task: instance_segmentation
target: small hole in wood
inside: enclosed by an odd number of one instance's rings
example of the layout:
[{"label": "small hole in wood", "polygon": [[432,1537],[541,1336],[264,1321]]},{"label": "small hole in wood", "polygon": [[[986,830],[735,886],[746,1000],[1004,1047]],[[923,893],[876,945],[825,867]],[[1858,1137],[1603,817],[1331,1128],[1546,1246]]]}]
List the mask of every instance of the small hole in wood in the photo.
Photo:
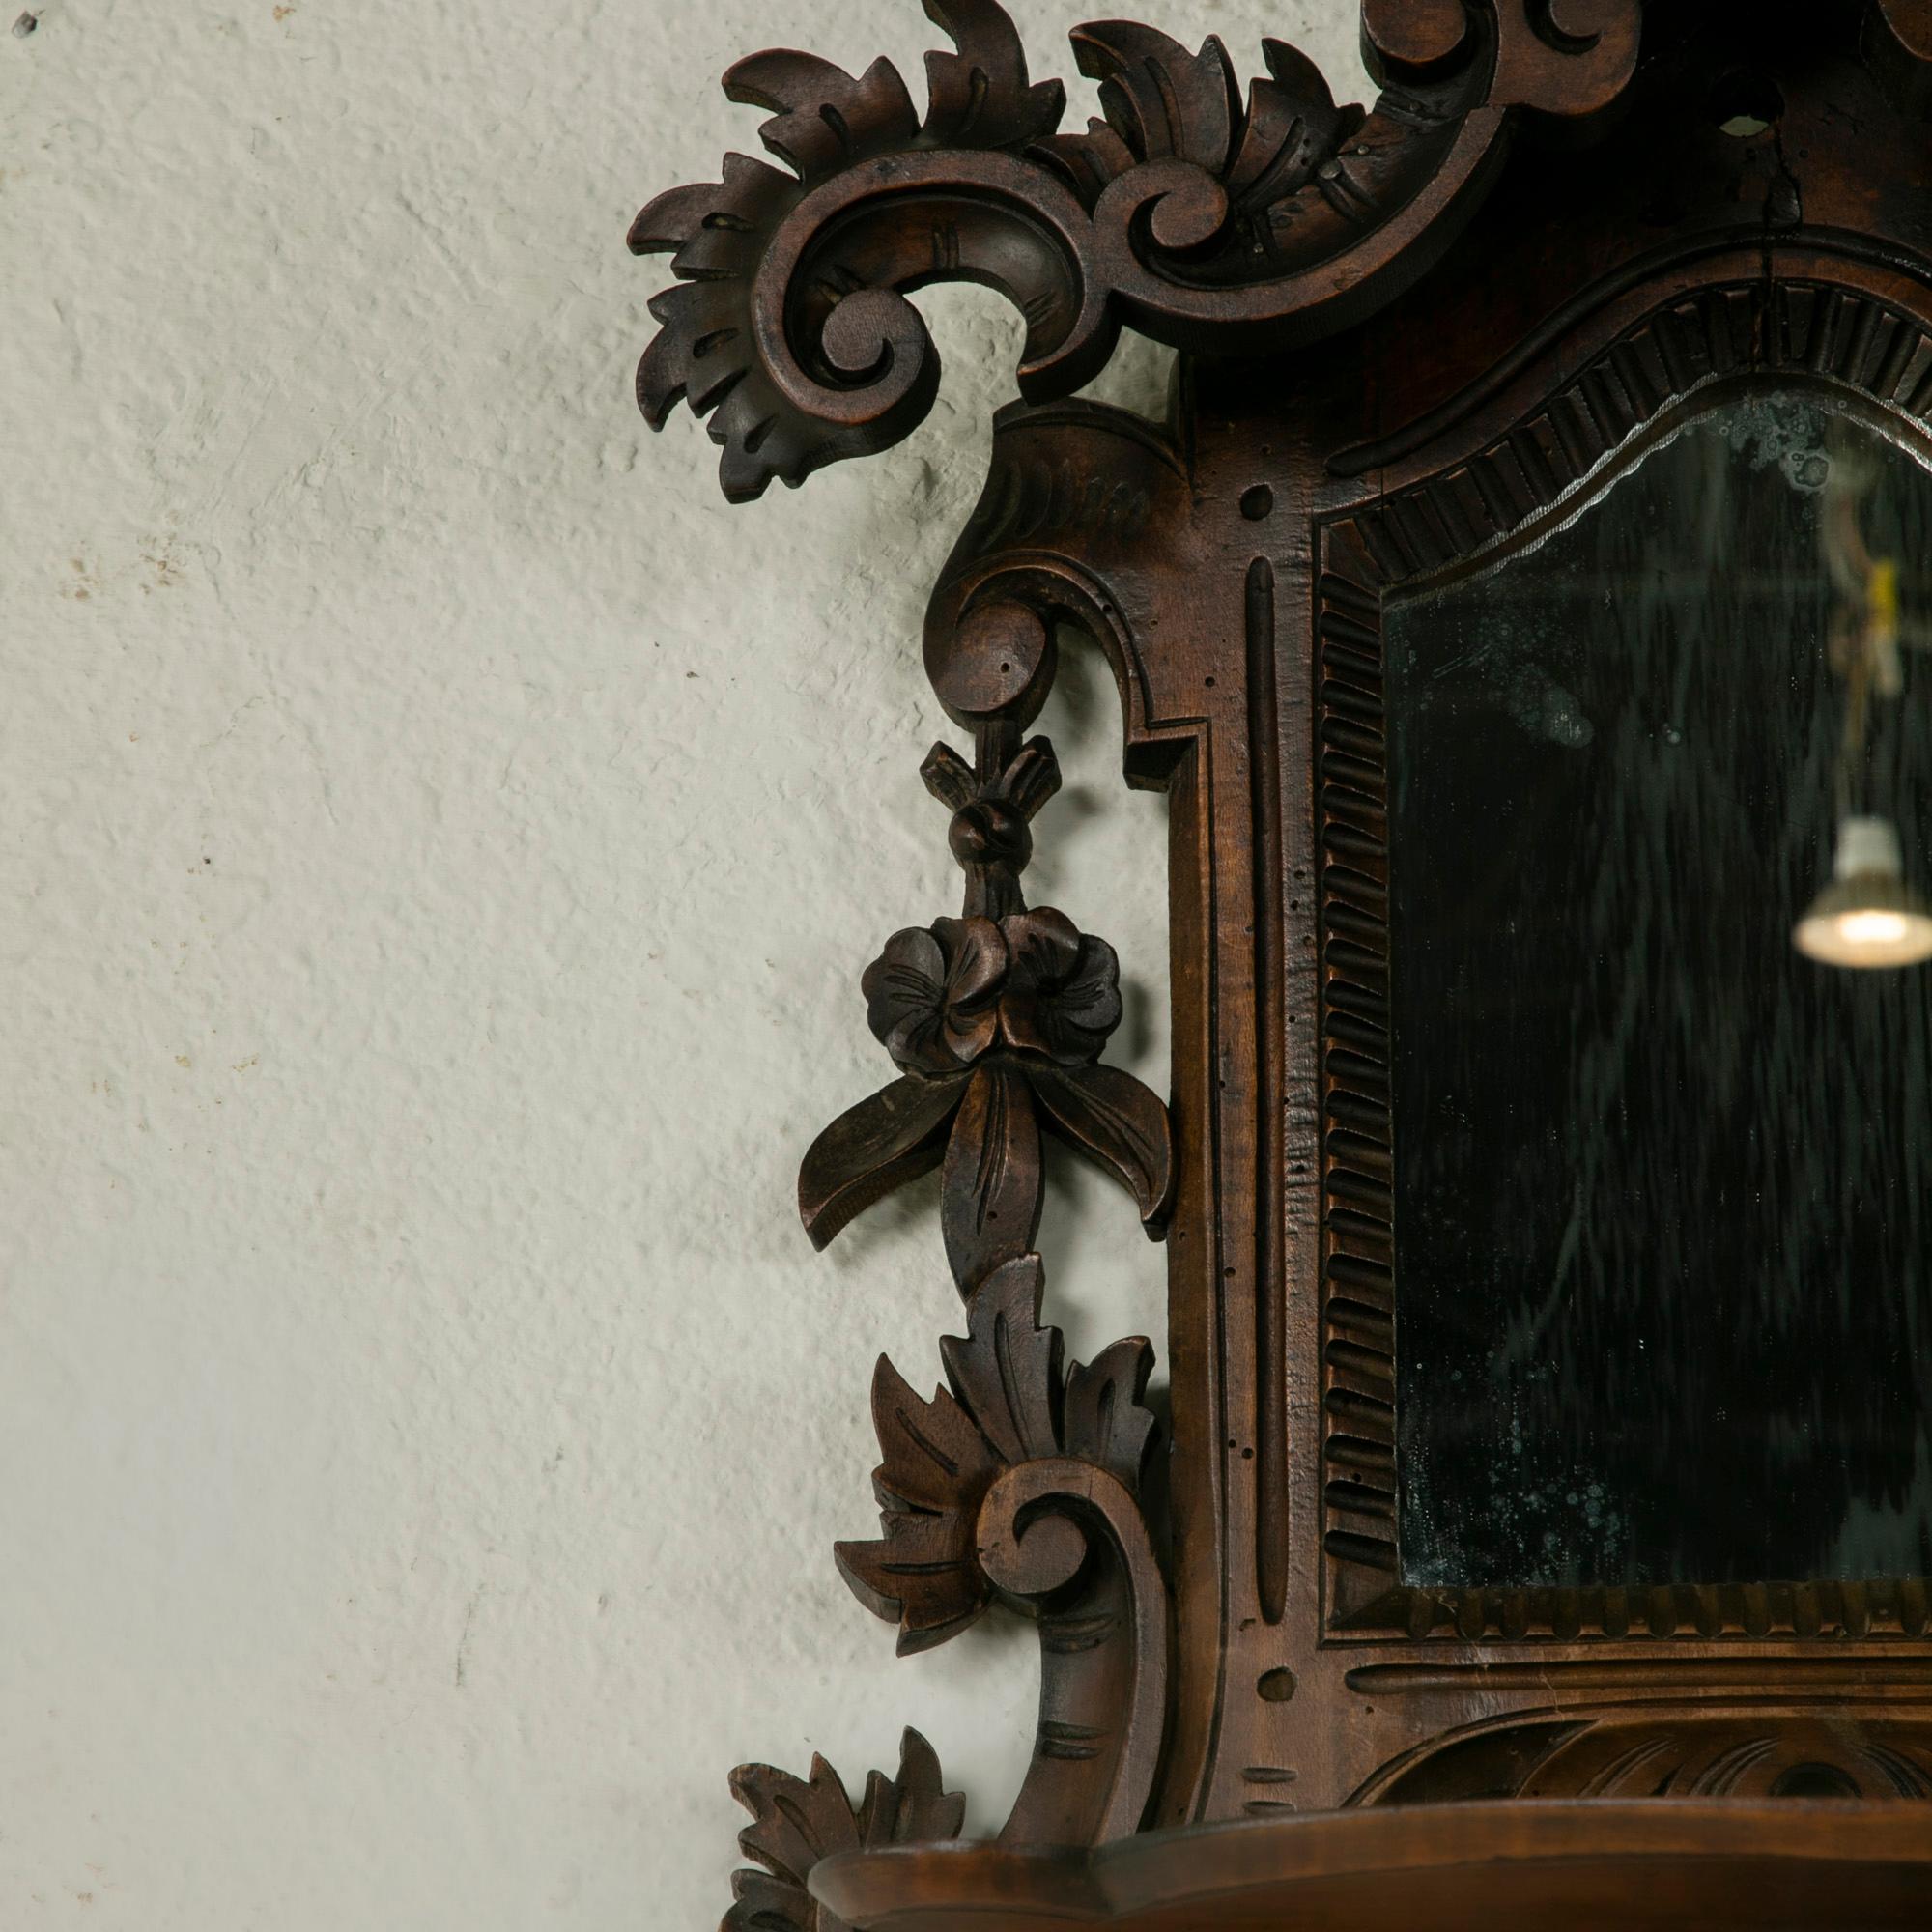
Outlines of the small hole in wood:
[{"label": "small hole in wood", "polygon": [[1248,489],[1240,498],[1240,510],[1243,517],[1251,522],[1260,522],[1271,514],[1274,504],[1273,493],[1269,486],[1263,484]]},{"label": "small hole in wood", "polygon": [[1260,1679],[1257,1686],[1259,1695],[1266,1702],[1285,1703],[1292,1699],[1297,1688],[1297,1680],[1291,1670],[1280,1668],[1267,1671]]},{"label": "small hole in wood", "polygon": [[1764,132],[1781,116],[1784,104],[1780,91],[1767,75],[1748,70],[1737,70],[1721,77],[1713,93],[1710,115],[1720,132],[1737,139],[1750,139]]}]

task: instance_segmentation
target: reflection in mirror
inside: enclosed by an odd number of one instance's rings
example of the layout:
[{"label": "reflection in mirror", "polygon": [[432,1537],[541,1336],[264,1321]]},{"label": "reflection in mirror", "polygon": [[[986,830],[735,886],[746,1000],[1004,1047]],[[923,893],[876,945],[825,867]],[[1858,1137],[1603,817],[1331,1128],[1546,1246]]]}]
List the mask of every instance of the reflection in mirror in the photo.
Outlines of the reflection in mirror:
[{"label": "reflection in mirror", "polygon": [[1755,388],[1699,413],[1535,543],[1390,602],[1384,620],[1389,729],[1400,1537],[1404,1580],[1435,1588],[1871,1579],[1932,1575],[1932,928],[1909,881],[1932,862],[1932,471],[1865,411],[1804,388]]}]

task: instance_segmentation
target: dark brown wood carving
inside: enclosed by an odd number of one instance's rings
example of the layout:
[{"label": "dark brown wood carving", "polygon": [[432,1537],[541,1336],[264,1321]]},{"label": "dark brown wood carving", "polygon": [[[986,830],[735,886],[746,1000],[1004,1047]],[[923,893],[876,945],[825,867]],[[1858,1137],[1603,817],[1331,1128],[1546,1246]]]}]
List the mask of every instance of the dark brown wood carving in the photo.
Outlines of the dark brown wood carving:
[{"label": "dark brown wood carving", "polygon": [[[674,258],[638,393],[654,427],[683,401],[709,425],[733,499],[897,441],[927,414],[940,372],[908,293],[952,279],[995,287],[1027,317],[1019,401],[999,415],[985,489],[929,600],[923,664],[963,748],[934,747],[923,769],[964,879],[961,911],[853,941],[867,1015],[895,1076],[823,1130],[803,1156],[798,1207],[816,1245],[904,1180],[939,1170],[942,1239],[968,1332],[941,1345],[948,1383],[926,1399],[882,1361],[873,1385],[882,1534],[838,1549],[845,1580],[916,1651],[1002,1606],[1037,1621],[1043,1688],[1032,1764],[998,1843],[969,1851],[923,1744],[855,1810],[833,1774],[740,1773],[752,1856],[734,1926],[1357,1925],[1421,1908],[1442,1922],[1705,1923],[1720,1898],[1742,1922],[1918,1922],[1932,1866],[1900,1815],[1932,1797],[1932,1591],[1923,1577],[1542,1589],[1423,1586],[1404,1560],[1397,1418],[1404,1276],[1391,1043],[1389,599],[1546,536],[1700,414],[1770,384],[1801,385],[1921,454],[1932,447],[1932,15],[1916,0],[1720,1],[1643,11],[1635,0],[1362,0],[1362,41],[1381,92],[1372,110],[1339,106],[1305,57],[1274,41],[1245,89],[1224,50],[1115,20],[1074,30],[1078,70],[1098,81],[1102,117],[1074,131],[995,0],[923,0],[952,49],[928,56],[924,112],[888,63],[855,77],[800,52],[757,54],[725,78],[782,166],[731,156],[719,182],[671,190],[639,215],[631,246]],[[1037,719],[1070,633],[1098,646],[1120,688],[1125,779],[1169,795],[1174,1072],[1166,1099],[1104,1060],[1122,1004],[1114,949],[1023,891],[1060,774]],[[1156,1456],[1143,1341],[1069,1369],[1043,1313],[1038,1227],[1048,1141],[1109,1172],[1168,1255],[1172,1422]],[[1126,327],[1184,352],[1169,423],[1072,399]],[[1428,1808],[1479,1801],[1480,1826]]]},{"label": "dark brown wood carving", "polygon": [[740,1848],[757,1866],[739,1871],[732,1882],[735,1903],[724,1918],[720,1932],[833,1932],[834,1924],[807,1889],[811,1873],[822,1861],[846,1853],[957,1838],[964,1818],[964,1799],[944,1791],[938,1759],[923,1737],[909,1728],[904,1734],[897,1777],[870,1773],[861,1805],[854,1808],[837,1773],[821,1757],[814,1759],[809,1777],[802,1779],[765,1765],[742,1765],[731,1775],[731,1790],[754,1821],[739,1834]]},{"label": "dark brown wood carving", "polygon": [[794,485],[824,464],[887,448],[923,420],[938,387],[937,355],[906,294],[938,281],[972,280],[1000,290],[1028,320],[1020,388],[1034,402],[1069,394],[1104,366],[1123,324],[1186,349],[1260,349],[1312,338],[1365,315],[1434,264],[1476,207],[1521,119],[1586,122],[1611,105],[1633,73],[1639,27],[1637,0],[1541,0],[1466,11],[1459,0],[1374,0],[1364,11],[1364,44],[1385,86],[1373,113],[1337,108],[1320,71],[1285,43],[1265,44],[1267,73],[1242,95],[1218,39],[1193,53],[1155,29],[1119,20],[1081,27],[1073,37],[1079,71],[1101,81],[1105,119],[1063,134],[1064,86],[1031,83],[1018,36],[997,0],[923,0],[957,50],[927,57],[928,107],[921,118],[897,71],[882,59],[857,78],[808,53],[771,50],[740,63],[724,78],[730,99],[771,110],[760,139],[785,167],[729,156],[720,182],[674,188],[643,209],[630,234],[634,252],[669,254],[682,284],[652,305],[663,328],[639,368],[639,406],[657,427],[680,400],[710,421],[727,497],[756,497],[775,476]]},{"label": "dark brown wood carving", "polygon": [[1877,1801],[1932,1799],[1932,1715],[1889,1714],[1861,1719],[1823,1718],[1803,1702],[1727,1710],[1684,1706],[1624,1707],[1480,1725],[1431,1745],[1384,1769],[1361,1795],[1362,1804],[1404,1804],[1484,1796],[1498,1798],[1795,1798]]},{"label": "dark brown wood carving", "polygon": [[838,1546],[838,1566],[859,1600],[898,1628],[901,1654],[943,1643],[1003,1597],[1037,1610],[1042,1656],[1041,1716],[1033,1766],[1003,1836],[1023,1843],[1100,1843],[1133,1833],[1144,1816],[1157,1761],[1166,1690],[1167,1605],[1164,1583],[1142,1512],[1139,1492],[1155,1419],[1141,1404],[1153,1360],[1150,1344],[1136,1337],[1063,1374],[1059,1331],[1038,1325],[1043,1275],[1036,1256],[1000,1266],[971,1295],[971,1334],[941,1343],[950,1387],[923,1401],[883,1358],[874,1377],[873,1413],[885,1461],[875,1474],[884,1532],[878,1542]]},{"label": "dark brown wood carving", "polygon": [[807,1232],[821,1248],[859,1211],[903,1181],[943,1165],[942,1223],[948,1259],[962,1295],[1033,1249],[1044,1200],[1043,1130],[1080,1151],[1128,1189],[1151,1232],[1158,1235],[1172,1185],[1172,1140],[1165,1106],[1140,1080],[1096,1063],[1123,1012],[1113,948],[1053,909],[1027,910],[1019,877],[1032,854],[1031,818],[1060,787],[1059,767],[1044,737],[1015,747],[1012,730],[991,724],[980,732],[977,770],[945,745],[934,746],[923,769],[929,791],[953,811],[949,840],[967,877],[964,914],[895,933],[862,979],[870,1028],[901,1070],[900,1078],[839,1117],[811,1146],[801,1169],[798,1202]]}]

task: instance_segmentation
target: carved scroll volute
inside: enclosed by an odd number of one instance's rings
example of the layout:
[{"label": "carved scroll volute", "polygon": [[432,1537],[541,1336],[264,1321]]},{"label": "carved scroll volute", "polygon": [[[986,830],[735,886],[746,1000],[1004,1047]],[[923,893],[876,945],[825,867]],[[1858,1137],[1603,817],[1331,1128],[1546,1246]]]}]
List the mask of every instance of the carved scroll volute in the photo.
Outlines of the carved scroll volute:
[{"label": "carved scroll volute", "polygon": [[929,108],[922,123],[897,70],[882,59],[857,78],[810,54],[775,49],[737,64],[724,78],[728,98],[775,110],[759,136],[791,173],[739,155],[727,156],[722,179],[663,193],[639,214],[629,237],[634,253],[671,253],[680,283],[651,304],[662,327],[638,371],[639,405],[656,428],[685,400],[724,448],[720,480],[733,501],[758,497],[775,476],[795,486],[823,464],[889,447],[923,419],[938,388],[939,363],[925,327],[903,295],[932,280],[974,279],[998,288],[1027,315],[1029,378],[1070,390],[1098,371],[1111,348],[1101,291],[1083,286],[1078,268],[1087,217],[1076,196],[1017,155],[1058,127],[1065,98],[1059,81],[1031,85],[1019,38],[997,0],[923,0],[958,51],[927,56]]},{"label": "carved scroll volute", "polygon": [[1148,736],[1146,675],[1138,656],[1132,611],[1173,543],[1184,540],[1193,519],[1186,469],[1167,434],[1127,412],[1082,401],[1038,409],[1015,404],[998,416],[987,484],[929,599],[924,627],[924,665],[936,695],[952,720],[973,730],[999,724],[1021,730],[1038,714],[1056,676],[1056,627],[1070,622],[1103,648],[1122,693],[1130,763]]},{"label": "carved scroll volute", "polygon": [[732,155],[718,183],[676,188],[648,205],[630,233],[638,253],[670,252],[680,283],[651,305],[663,328],[639,368],[639,403],[656,427],[685,399],[724,447],[720,476],[734,500],[900,440],[926,414],[940,380],[933,345],[905,294],[935,281],[970,279],[1002,291],[1029,323],[1019,387],[1035,403],[1069,394],[1102,367],[1123,322],[1182,349],[1243,354],[1309,340],[1369,314],[1430,267],[1473,212],[1520,115],[1585,126],[1616,99],[1634,71],[1640,0],[1486,0],[1467,11],[1448,0],[1368,0],[1364,45],[1385,87],[1373,112],[1338,107],[1318,70],[1292,46],[1265,43],[1266,74],[1242,94],[1218,39],[1192,52],[1154,29],[1110,20],[1075,32],[1079,68],[1100,82],[1104,116],[1079,134],[1059,134],[1065,90],[1030,81],[1019,39],[997,0],[923,0],[958,51],[928,58],[929,104],[922,121],[896,70],[882,60],[857,78],[810,54],[769,51],[730,71],[727,94],[775,110],[760,134],[785,169]]},{"label": "carved scroll volute", "polygon": [[1113,292],[1118,319],[1155,338],[1204,353],[1262,354],[1312,341],[1372,314],[1434,266],[1473,213],[1503,157],[1512,122],[1520,116],[1585,128],[1616,101],[1634,72],[1641,0],[1510,0],[1467,10],[1457,0],[1364,0],[1363,53],[1383,90],[1372,111],[1337,106],[1321,73],[1296,49],[1271,40],[1263,46],[1270,76],[1250,85],[1244,108],[1226,49],[1212,38],[1194,55],[1158,32],[1119,21],[1080,29],[1074,37],[1081,71],[1100,80],[1108,123],[1047,145],[1099,189],[1093,199],[1094,271]]},{"label": "carved scroll volute", "polygon": [[1060,1333],[1039,1323],[1043,1273],[1036,1256],[998,1268],[971,1296],[969,1335],[941,1344],[950,1385],[923,1400],[883,1357],[875,1378],[872,1406],[884,1460],[875,1475],[883,1533],[877,1542],[838,1546],[839,1569],[862,1603],[898,1626],[901,1653],[931,1648],[970,1625],[999,1599],[1038,1616],[1042,1653],[1040,1717],[1034,1761],[1002,1836],[1009,1843],[1084,1845],[1106,1842],[1138,1830],[1157,1769],[1166,1690],[1167,1595],[1138,1498],[1154,1422],[1143,1402],[1152,1350],[1139,1338],[1115,1344],[1091,1365],[1063,1372]]}]

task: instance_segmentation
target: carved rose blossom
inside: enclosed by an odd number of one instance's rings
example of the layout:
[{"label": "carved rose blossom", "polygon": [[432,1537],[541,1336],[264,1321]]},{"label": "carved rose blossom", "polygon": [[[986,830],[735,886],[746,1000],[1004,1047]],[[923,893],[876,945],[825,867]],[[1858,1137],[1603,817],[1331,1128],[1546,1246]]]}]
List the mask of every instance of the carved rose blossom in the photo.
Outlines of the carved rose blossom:
[{"label": "carved rose blossom", "polygon": [[1053,1134],[1094,1160],[1133,1193],[1151,1234],[1161,1232],[1172,1186],[1171,1134],[1166,1109],[1133,1075],[1096,1063],[1122,1015],[1117,956],[1106,941],[1081,933],[1062,912],[1043,910],[943,920],[895,934],[863,978],[869,1023],[904,1076],[845,1113],[817,1138],[801,1167],[800,1208],[808,1232],[821,1248],[855,1215],[904,1181],[943,1164],[942,1224],[949,1260],[961,1293],[1032,1248],[1043,1200],[1042,1131]]},{"label": "carved rose blossom", "polygon": [[1122,1014],[1117,956],[1108,942],[1080,932],[1063,913],[1046,908],[1003,919],[946,919],[895,935],[863,979],[871,1028],[904,1072],[939,1076],[964,1071],[999,1044],[1072,1066],[1094,1063]]}]

